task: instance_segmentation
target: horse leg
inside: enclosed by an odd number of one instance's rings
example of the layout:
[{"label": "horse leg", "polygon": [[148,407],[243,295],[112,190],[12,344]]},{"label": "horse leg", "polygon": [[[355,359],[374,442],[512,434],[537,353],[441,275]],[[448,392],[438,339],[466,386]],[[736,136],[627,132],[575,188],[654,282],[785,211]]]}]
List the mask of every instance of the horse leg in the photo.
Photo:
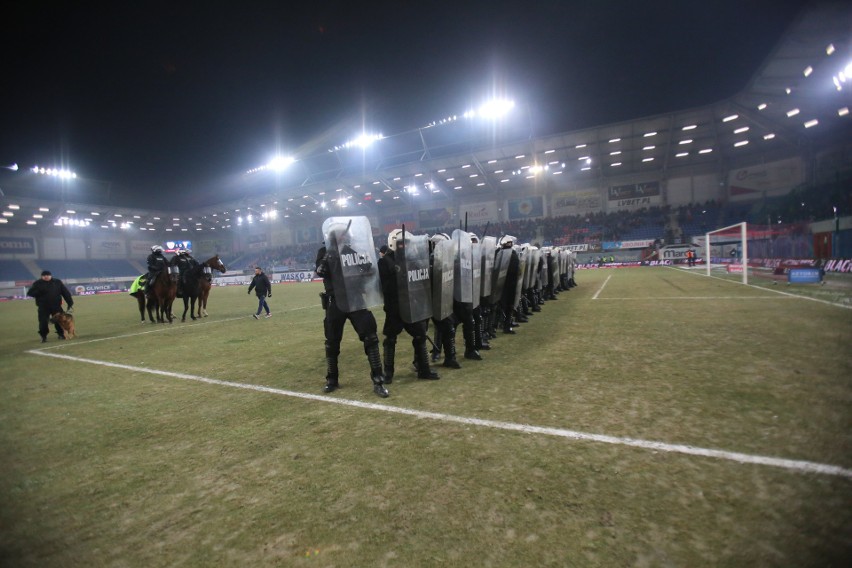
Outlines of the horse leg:
[{"label": "horse leg", "polygon": [[203,292],[199,299],[199,317],[207,317],[208,315],[206,308],[207,306],[207,297],[209,293],[209,290]]},{"label": "horse leg", "polygon": [[[185,318],[188,307],[188,300],[185,294],[183,298],[184,309],[181,320],[181,322],[185,322]],[[193,321],[196,318],[192,317]]]}]

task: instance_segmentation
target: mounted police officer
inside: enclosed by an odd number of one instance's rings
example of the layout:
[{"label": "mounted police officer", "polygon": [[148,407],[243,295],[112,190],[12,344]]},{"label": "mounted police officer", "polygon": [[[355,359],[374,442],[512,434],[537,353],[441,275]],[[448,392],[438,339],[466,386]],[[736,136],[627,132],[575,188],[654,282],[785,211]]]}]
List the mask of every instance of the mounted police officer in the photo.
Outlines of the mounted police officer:
[{"label": "mounted police officer", "polygon": [[171,264],[178,267],[179,274],[177,295],[182,298],[184,287],[192,270],[200,264],[191,255],[191,251],[188,249],[180,249],[177,253],[171,260]]},{"label": "mounted police officer", "polygon": [[152,253],[148,255],[147,260],[148,273],[145,286],[146,290],[150,290],[154,282],[161,271],[168,270],[169,262],[164,256],[164,252],[162,246],[158,245],[153,245],[151,248]]},{"label": "mounted police officer", "polygon": [[364,350],[369,363],[374,393],[383,398],[390,396],[384,385],[383,370],[375,317],[369,309],[382,303],[380,283],[369,220],[365,217],[332,217],[323,222],[324,246],[318,250],[315,264],[317,274],[322,276],[325,289],[322,298],[325,311],[324,326],[327,369],[325,392],[330,393],[339,387],[338,359],[344,326],[347,319],[351,322],[364,346]]},{"label": "mounted police officer", "polygon": [[426,344],[429,318],[432,314],[431,295],[429,276],[429,248],[428,237],[408,235],[402,230],[398,229],[389,233],[387,245],[388,249],[378,263],[384,299],[385,322],[383,327],[384,367],[385,383],[391,383],[394,375],[395,348],[398,336],[404,328],[412,337],[412,345],[414,349],[414,358],[418,379],[440,379],[439,375],[430,369],[428,352]]}]

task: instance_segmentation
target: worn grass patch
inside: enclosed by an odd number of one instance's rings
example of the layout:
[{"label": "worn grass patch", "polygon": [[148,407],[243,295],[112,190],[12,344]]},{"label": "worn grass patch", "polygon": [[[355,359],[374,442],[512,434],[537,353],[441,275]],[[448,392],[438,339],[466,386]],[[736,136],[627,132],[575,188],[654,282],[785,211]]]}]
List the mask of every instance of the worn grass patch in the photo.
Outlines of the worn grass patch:
[{"label": "worn grass patch", "polygon": [[[27,353],[40,347],[32,302],[0,303],[0,385],[0,564],[19,566],[117,565],[122,566],[424,566],[447,565],[516,566],[771,566],[838,565],[852,554],[852,479],[590,441],[582,441],[388,413],[180,379],[181,374],[320,395],[325,371],[321,319],[316,283],[275,286],[271,319],[253,320],[256,301],[241,288],[215,288],[206,319],[184,324],[140,325],[134,299],[121,295],[78,298],[75,308],[79,340],[47,343],[48,352],[79,358],[69,361]],[[481,361],[462,361],[463,370],[439,369],[441,381],[418,381],[406,364],[413,353],[403,337],[397,347],[397,374],[386,401],[372,395],[366,358],[353,330],[347,327],[341,358],[341,389],[328,397],[436,413],[831,464],[852,470],[852,311],[677,270],[663,269],[589,270],[578,275],[580,286],[549,303],[513,336],[499,336]],[[80,358],[172,373],[159,375],[84,362]]]}]

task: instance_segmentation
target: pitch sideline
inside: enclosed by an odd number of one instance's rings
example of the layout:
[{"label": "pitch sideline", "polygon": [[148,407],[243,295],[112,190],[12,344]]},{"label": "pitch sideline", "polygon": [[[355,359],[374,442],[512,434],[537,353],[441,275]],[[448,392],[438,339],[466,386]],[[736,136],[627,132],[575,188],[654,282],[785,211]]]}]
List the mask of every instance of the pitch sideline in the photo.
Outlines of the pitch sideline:
[{"label": "pitch sideline", "polygon": [[626,446],[658,451],[706,457],[746,464],[764,465],[804,473],[814,473],[844,477],[852,480],[852,470],[839,466],[814,462],[755,455],[677,444],[589,433],[557,428],[553,428],[465,417],[331,397],[327,395],[317,395],[262,386],[215,379],[194,375],[149,369],[128,365],[47,352],[43,350],[29,350],[25,353],[77,362],[210,384],[340,405],[387,412],[434,420],[524,433],[549,435],[571,439]]}]

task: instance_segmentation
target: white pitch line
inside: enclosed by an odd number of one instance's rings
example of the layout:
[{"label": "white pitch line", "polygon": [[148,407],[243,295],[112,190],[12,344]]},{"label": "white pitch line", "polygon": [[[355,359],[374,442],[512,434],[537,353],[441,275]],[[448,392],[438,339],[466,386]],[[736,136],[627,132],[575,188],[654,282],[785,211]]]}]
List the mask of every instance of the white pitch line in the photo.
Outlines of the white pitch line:
[{"label": "white pitch line", "polygon": [[640,297],[623,297],[619,298],[615,297],[611,297],[599,298],[603,300],[623,300],[628,301],[632,300],[636,301],[655,300],[667,301],[674,300],[787,300],[792,298],[781,298],[766,296],[753,296],[749,297],[737,296],[725,296],[693,297],[683,296],[685,297]]},{"label": "white pitch line", "polygon": [[267,393],[327,403],[412,416],[418,418],[533,434],[541,434],[579,440],[627,446],[650,450],[699,456],[736,462],[781,468],[799,472],[815,473],[852,478],[852,470],[838,466],[807,461],[778,458],[653,441],[588,433],[564,429],[472,418],[337,398],[268,387],[214,379],[194,375],[149,369],[128,365],[58,354],[31,349],[27,353],[137,372],[163,376],[215,385]]},{"label": "white pitch line", "polygon": [[[94,339],[74,341],[73,345],[78,345],[131,337],[174,330],[186,329],[188,326],[165,324],[161,324],[163,326],[144,331]],[[189,325],[194,326],[214,324],[240,320],[249,318],[252,316],[240,316],[238,317],[208,320],[207,321],[177,322],[180,323],[189,323]],[[321,304],[316,304],[285,310],[281,310],[275,313],[287,313],[321,306]],[[41,348],[41,350],[54,349],[59,349],[72,346],[69,342],[64,342],[57,345]],[[147,321],[142,323],[147,325]]]},{"label": "white pitch line", "polygon": [[592,300],[596,300],[610,279],[612,275],[610,274],[605,280],[602,284],[601,286],[596,292],[592,298]]},{"label": "white pitch line", "polygon": [[[852,305],[847,305],[796,294],[786,292],[769,288],[762,287],[750,284],[744,285],[759,290],[778,294],[798,299],[808,300],[846,309],[852,309]],[[733,284],[743,285],[742,282],[737,282],[711,275],[708,277]],[[707,277],[705,273],[687,272],[685,273]]]}]

